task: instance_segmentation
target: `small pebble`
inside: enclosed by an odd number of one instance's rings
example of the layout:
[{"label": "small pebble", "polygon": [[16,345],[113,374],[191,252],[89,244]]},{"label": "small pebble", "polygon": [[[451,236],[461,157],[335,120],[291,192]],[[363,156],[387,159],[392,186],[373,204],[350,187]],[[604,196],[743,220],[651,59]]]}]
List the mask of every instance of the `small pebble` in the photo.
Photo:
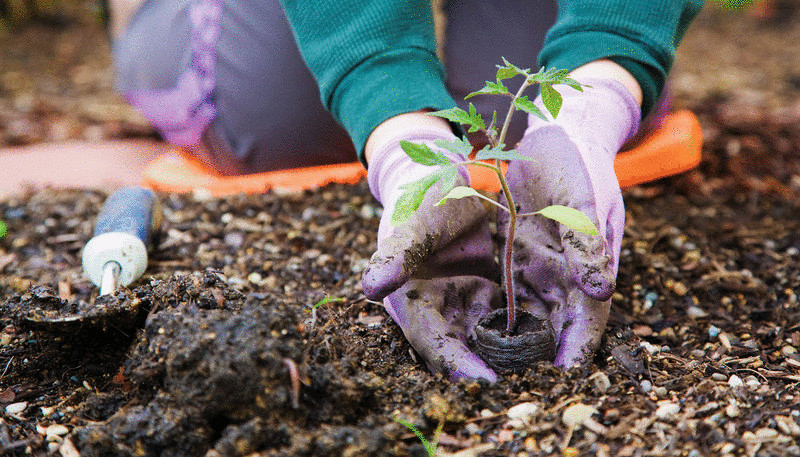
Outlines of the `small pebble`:
[{"label": "small pebble", "polygon": [[471,422],[467,424],[466,423],[465,430],[469,435],[479,435],[484,431],[476,424]]},{"label": "small pebble", "polygon": [[739,376],[734,374],[729,378],[728,383],[731,389],[732,388],[740,388],[744,386],[743,382]]},{"label": "small pebble", "polygon": [[659,352],[661,348],[657,345],[654,345],[646,341],[640,343],[640,346],[648,352],[648,354],[653,355]]},{"label": "small pebble", "polygon": [[484,409],[480,412],[480,416],[483,418],[489,418],[494,416],[495,415],[492,411],[487,408],[488,409]]},{"label": "small pebble", "polygon": [[258,272],[253,272],[248,275],[247,280],[251,283],[257,285],[261,282],[263,278],[262,278],[261,274],[257,273]]},{"label": "small pebble", "polygon": [[49,442],[47,446],[48,448],[48,453],[53,454],[54,454],[59,451],[62,445],[62,443],[53,441],[54,442]]},{"label": "small pebble", "polygon": [[657,386],[653,388],[653,392],[659,397],[666,397],[667,393],[667,391],[666,387],[661,386]]},{"label": "small pebble", "polygon": [[530,423],[530,421],[535,415],[539,413],[540,409],[538,405],[530,402],[527,402],[516,405],[512,407],[508,410],[507,415],[510,419],[515,420],[519,420],[526,424]]},{"label": "small pebble", "polygon": [[680,411],[680,406],[676,403],[669,402],[665,402],[660,404],[655,413],[656,417],[661,420],[667,421],[675,419],[677,415]]},{"label": "small pebble", "polygon": [[728,376],[722,373],[716,372],[711,375],[712,380],[723,382],[728,381]]},{"label": "small pebble", "polygon": [[65,426],[61,424],[52,424],[45,429],[45,436],[63,436],[69,433],[69,429]]},{"label": "small pebble", "polygon": [[611,387],[611,383],[607,375],[603,372],[597,372],[590,376],[593,383],[595,389],[598,393],[603,394],[607,392]]},{"label": "small pebble", "polygon": [[5,407],[5,412],[10,415],[14,415],[22,413],[27,407],[28,403],[23,401],[24,402],[19,402],[10,404]]},{"label": "small pebble", "polygon": [[708,316],[708,312],[697,306],[691,306],[687,309],[687,313],[689,317],[697,319],[699,318],[703,318]]},{"label": "small pebble", "polygon": [[800,425],[795,421],[791,418],[787,416],[775,416],[774,419],[779,430],[784,434],[796,437],[800,437]]},{"label": "small pebble", "polygon": [[652,389],[652,385],[651,381],[647,380],[643,380],[639,383],[641,388],[644,393],[649,393]]},{"label": "small pebble", "polygon": [[580,453],[580,451],[576,448],[572,447],[568,447],[563,450],[562,456],[567,457],[577,457]]},{"label": "small pebble", "polygon": [[233,220],[234,218],[232,214],[228,213],[225,213],[221,215],[220,220],[223,224],[230,224]]},{"label": "small pebble", "polygon": [[509,442],[513,440],[514,438],[514,432],[511,430],[502,430],[498,432],[498,441],[502,443]]},{"label": "small pebble", "polygon": [[729,454],[733,452],[738,448],[735,444],[728,442],[729,443],[725,443],[720,449],[721,454]]},{"label": "small pebble", "polygon": [[731,403],[726,407],[725,412],[726,416],[733,418],[737,417],[741,415],[741,410],[736,403]]},{"label": "small pebble", "polygon": [[721,329],[713,325],[708,329],[708,334],[710,339],[714,339],[718,337],[721,332]]},{"label": "small pebble", "polygon": [[589,405],[578,403],[572,405],[564,410],[562,414],[562,422],[564,425],[576,427],[582,425],[585,421],[587,419],[593,415],[600,413],[597,409]]},{"label": "small pebble", "polygon": [[755,434],[761,442],[766,442],[775,440],[778,436],[778,432],[771,428],[764,427],[757,430]]},{"label": "small pebble", "polygon": [[761,384],[759,380],[754,376],[751,375],[746,378],[744,382],[748,389],[753,390],[755,390],[759,388]]}]

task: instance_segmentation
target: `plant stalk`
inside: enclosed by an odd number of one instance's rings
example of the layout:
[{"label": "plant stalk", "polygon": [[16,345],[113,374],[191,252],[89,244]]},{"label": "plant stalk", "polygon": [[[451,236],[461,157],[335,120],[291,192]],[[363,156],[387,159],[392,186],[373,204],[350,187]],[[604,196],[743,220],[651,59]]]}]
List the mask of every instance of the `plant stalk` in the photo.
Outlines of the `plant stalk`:
[{"label": "plant stalk", "polygon": [[[496,160],[497,174],[506,201],[509,214],[509,221],[506,236],[506,242],[503,265],[507,304],[507,320],[506,333],[511,334],[515,327],[516,321],[516,302],[512,269],[513,247],[517,218],[517,209],[510,190],[500,167],[500,160]],[[512,117],[516,109],[514,101],[521,97],[526,88],[531,84],[527,77],[513,98],[497,140],[498,144],[504,144],[505,139],[510,123]]]}]

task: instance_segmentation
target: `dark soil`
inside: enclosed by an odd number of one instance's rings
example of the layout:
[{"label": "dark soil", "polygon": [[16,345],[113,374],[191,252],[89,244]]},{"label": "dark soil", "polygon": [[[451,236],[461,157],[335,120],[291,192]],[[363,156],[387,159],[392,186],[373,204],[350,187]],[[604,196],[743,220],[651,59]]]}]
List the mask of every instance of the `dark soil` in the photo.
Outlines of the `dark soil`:
[{"label": "dark soil", "polygon": [[[625,194],[628,219],[611,322],[592,364],[565,374],[546,362],[494,384],[450,381],[429,373],[382,308],[362,297],[359,275],[373,251],[380,211],[365,185],[333,186],[302,193],[212,198],[202,195],[161,194],[166,217],[145,277],[101,304],[135,308],[123,321],[42,325],[37,313],[95,303],[97,291],[80,270],[80,250],[91,235],[95,217],[106,196],[102,191],[30,191],[0,202],[0,217],[8,223],[9,235],[0,241],[0,455],[45,455],[53,448],[66,455],[186,455],[342,456],[426,455],[421,442],[394,418],[410,420],[428,437],[443,422],[440,451],[461,456],[595,455],[608,456],[800,455],[800,304],[800,51],[790,38],[800,31],[797,19],[777,24],[711,10],[703,12],[687,37],[672,79],[677,105],[693,109],[701,119],[705,134],[704,160],[696,171],[628,190]],[[151,134],[134,116],[91,117],[79,109],[90,98],[104,106],[123,106],[110,90],[107,54],[99,27],[79,23],[58,28],[35,25],[0,39],[0,145],[22,144],[78,135],[113,138]],[[50,56],[69,48],[70,59],[36,59],[32,49]],[[98,44],[93,50],[71,45],[77,35]],[[25,136],[8,125],[28,121],[32,134]],[[314,308],[324,297],[338,298]]]}]

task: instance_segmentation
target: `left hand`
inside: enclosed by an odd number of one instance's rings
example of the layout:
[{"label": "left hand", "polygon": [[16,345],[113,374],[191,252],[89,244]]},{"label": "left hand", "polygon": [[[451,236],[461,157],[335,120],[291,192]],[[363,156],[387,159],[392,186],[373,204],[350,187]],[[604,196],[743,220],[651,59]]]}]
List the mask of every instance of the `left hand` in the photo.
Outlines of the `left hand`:
[{"label": "left hand", "polygon": [[[529,126],[518,147],[519,153],[534,158],[536,162],[512,161],[506,174],[509,186],[521,213],[533,212],[550,205],[560,204],[584,211],[598,228],[601,235],[593,236],[573,231],[565,226],[540,216],[529,216],[518,219],[512,268],[519,306],[536,316],[549,320],[553,327],[557,345],[556,365],[565,368],[586,362],[599,344],[607,322],[611,296],[615,287],[625,216],[621,191],[613,168],[614,158],[626,140],[636,133],[640,119],[640,108],[631,93],[620,83],[611,79],[586,79],[579,81],[587,85],[582,93],[569,88],[562,88],[563,104],[557,118],[549,123],[529,115]],[[508,219],[504,212],[499,212],[498,233],[504,234]]]}]

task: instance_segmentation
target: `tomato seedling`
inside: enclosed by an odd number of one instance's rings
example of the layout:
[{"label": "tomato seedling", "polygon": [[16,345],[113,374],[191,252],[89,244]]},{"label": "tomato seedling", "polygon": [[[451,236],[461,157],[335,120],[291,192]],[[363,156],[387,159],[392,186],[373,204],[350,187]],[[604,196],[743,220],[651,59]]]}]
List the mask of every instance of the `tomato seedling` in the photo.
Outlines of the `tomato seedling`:
[{"label": "tomato seedling", "polygon": [[[548,121],[547,115],[524,93],[527,89],[538,84],[543,105],[552,118],[556,118],[562,104],[562,95],[552,86],[563,85],[578,91],[583,91],[583,85],[568,76],[568,70],[542,69],[535,73],[515,66],[503,58],[503,65],[497,65],[496,82],[487,81],[485,87],[466,96],[465,100],[477,95],[495,95],[511,98],[510,105],[502,125],[498,131],[497,122],[497,111],[493,112],[492,119],[488,126],[471,102],[466,110],[457,107],[433,112],[429,114],[464,125],[469,133],[483,131],[488,139],[488,145],[476,152],[472,159],[454,162],[445,154],[434,150],[427,145],[404,141],[400,142],[402,149],[414,162],[439,168],[427,176],[402,186],[403,192],[397,202],[392,218],[392,225],[402,224],[418,209],[427,191],[435,184],[440,183],[440,191],[445,195],[435,205],[445,204],[447,200],[474,197],[480,198],[508,213],[509,218],[504,256],[504,282],[507,304],[507,319],[506,332],[510,334],[515,329],[516,309],[513,278],[511,269],[514,237],[517,219],[521,217],[542,216],[556,221],[572,229],[591,235],[598,235],[598,230],[588,216],[576,209],[560,205],[551,205],[529,213],[518,212],[501,167],[502,162],[516,160],[535,161],[513,149],[506,149],[505,140],[512,117],[516,111],[522,111]],[[485,167],[494,171],[499,181],[505,204],[499,203],[470,187],[455,185],[459,168],[468,165]],[[475,149],[467,138],[452,140],[434,140],[433,145],[469,158]],[[503,82],[521,75],[525,79],[515,93],[510,91]]]}]

